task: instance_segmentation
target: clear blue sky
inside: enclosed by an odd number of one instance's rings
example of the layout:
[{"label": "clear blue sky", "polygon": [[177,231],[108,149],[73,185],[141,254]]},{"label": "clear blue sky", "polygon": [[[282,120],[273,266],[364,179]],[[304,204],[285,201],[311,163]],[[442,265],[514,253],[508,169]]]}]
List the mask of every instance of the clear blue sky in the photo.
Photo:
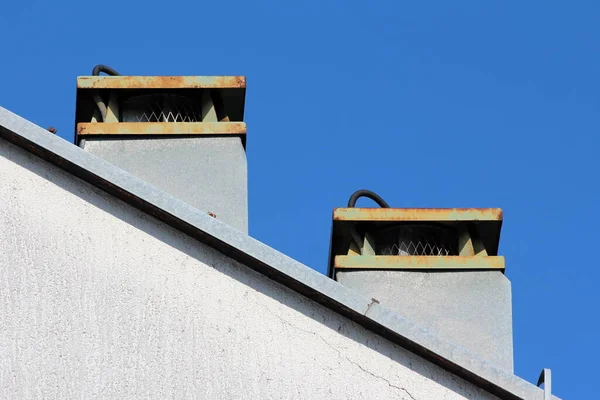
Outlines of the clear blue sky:
[{"label": "clear blue sky", "polygon": [[507,260],[507,276],[512,280],[516,374],[534,382],[543,366],[553,370],[555,393],[564,398],[593,398],[599,349],[600,266],[596,254],[600,224],[598,183],[600,106],[600,3],[596,1],[561,2],[402,1],[190,1],[58,2],[25,0],[3,3],[0,18],[1,51],[0,104],[42,126],[54,126],[65,139],[73,140],[76,75],[89,75],[94,64],[103,63],[129,75],[247,75],[248,81],[247,103],[250,222],[250,235],[322,272],[326,271],[332,208],[344,205],[349,195],[358,188],[373,189],[396,207],[503,207],[505,214],[500,250]]}]

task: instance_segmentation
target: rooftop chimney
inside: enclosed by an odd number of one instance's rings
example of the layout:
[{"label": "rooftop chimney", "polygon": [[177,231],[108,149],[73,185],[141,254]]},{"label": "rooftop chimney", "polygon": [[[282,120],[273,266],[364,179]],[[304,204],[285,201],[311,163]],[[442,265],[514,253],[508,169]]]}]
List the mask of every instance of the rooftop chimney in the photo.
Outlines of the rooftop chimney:
[{"label": "rooftop chimney", "polygon": [[[505,262],[503,257],[497,255],[502,221],[502,209],[417,209],[391,208],[372,192],[359,191],[347,208],[334,209],[329,268],[329,275],[339,282],[383,303],[405,317],[426,328],[443,339],[463,347],[474,355],[506,371],[513,372],[512,313],[510,281],[504,275]],[[383,208],[354,208],[355,200],[364,192],[379,203]]]},{"label": "rooftop chimney", "polygon": [[[248,231],[247,190],[247,166],[245,150],[246,125],[243,120],[246,84],[244,77],[236,76],[203,77],[197,76],[121,76],[109,67],[97,66],[91,76],[78,77],[76,108],[76,144],[85,150],[98,156],[245,233]],[[99,76],[99,72],[105,72],[112,76]]]}]

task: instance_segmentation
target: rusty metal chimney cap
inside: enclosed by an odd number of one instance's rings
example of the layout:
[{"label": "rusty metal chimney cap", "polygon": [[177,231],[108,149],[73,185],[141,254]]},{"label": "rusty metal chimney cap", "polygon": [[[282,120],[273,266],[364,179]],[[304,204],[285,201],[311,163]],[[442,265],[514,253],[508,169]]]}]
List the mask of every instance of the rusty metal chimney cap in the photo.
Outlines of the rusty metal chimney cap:
[{"label": "rusty metal chimney cap", "polygon": [[333,214],[333,221],[369,221],[374,222],[378,221],[397,222],[406,221],[439,222],[473,221],[494,222],[502,223],[503,218],[503,211],[499,208],[335,208]]},{"label": "rusty metal chimney cap", "polygon": [[246,89],[246,78],[243,76],[79,76],[77,79],[77,88],[80,89]]},{"label": "rusty metal chimney cap", "polygon": [[379,254],[372,254],[366,257],[349,251],[350,243],[366,239],[364,235],[368,233],[374,234],[386,228],[403,225],[409,225],[415,227],[436,224],[450,228],[465,229],[474,229],[484,248],[487,262],[491,267],[504,270],[504,257],[497,257],[501,228],[503,220],[503,211],[499,208],[336,208],[333,212],[333,224],[330,248],[329,275],[334,278],[336,268],[342,267],[343,263],[345,268],[354,268],[350,265],[363,265],[367,260],[371,264],[370,268],[389,267],[390,263],[405,266],[410,269],[418,267],[438,269],[455,268],[471,268],[470,264],[480,264],[482,258],[474,259],[460,255],[448,257],[430,256],[420,257],[388,258]]}]

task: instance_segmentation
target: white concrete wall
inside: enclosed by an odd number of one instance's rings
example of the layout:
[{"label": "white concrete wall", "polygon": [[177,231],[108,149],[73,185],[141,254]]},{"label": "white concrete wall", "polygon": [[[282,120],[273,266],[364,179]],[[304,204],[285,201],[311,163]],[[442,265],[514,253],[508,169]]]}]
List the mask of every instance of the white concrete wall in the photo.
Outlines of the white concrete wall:
[{"label": "white concrete wall", "polygon": [[149,398],[268,399],[488,399],[496,398],[325,308],[272,281],[13,146],[0,139],[0,398]]}]

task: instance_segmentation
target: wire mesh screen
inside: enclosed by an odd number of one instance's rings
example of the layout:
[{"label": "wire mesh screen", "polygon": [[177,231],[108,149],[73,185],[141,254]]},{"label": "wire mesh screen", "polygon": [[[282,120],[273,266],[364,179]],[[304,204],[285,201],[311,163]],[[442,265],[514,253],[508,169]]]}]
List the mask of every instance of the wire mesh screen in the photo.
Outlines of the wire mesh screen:
[{"label": "wire mesh screen", "polygon": [[406,256],[410,255],[425,256],[446,256],[457,255],[458,241],[457,237],[453,230],[442,226],[424,225],[419,224],[414,226],[408,225],[403,225],[387,229],[377,234],[375,239],[376,247],[376,253],[379,255],[395,255]]},{"label": "wire mesh screen", "polygon": [[184,96],[168,94],[151,94],[149,95],[135,96],[123,102],[123,122],[201,122],[201,107],[198,101]]}]

